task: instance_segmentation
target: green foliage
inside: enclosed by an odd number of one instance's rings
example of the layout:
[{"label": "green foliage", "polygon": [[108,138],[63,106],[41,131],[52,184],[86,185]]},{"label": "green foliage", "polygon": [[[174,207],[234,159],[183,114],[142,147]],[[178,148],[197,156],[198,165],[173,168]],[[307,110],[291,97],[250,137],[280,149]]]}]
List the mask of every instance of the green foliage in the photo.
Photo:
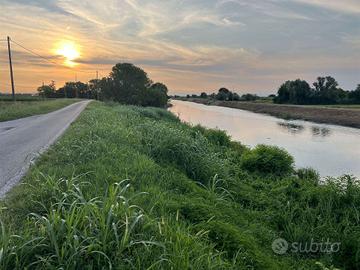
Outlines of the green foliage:
[{"label": "green foliage", "polygon": [[111,100],[125,104],[160,107],[164,107],[167,103],[168,99],[167,95],[168,89],[164,84],[160,83],[151,84],[152,82],[145,71],[135,65],[127,63],[118,63],[113,67],[109,78],[105,78],[100,81],[100,87],[103,99],[107,100]]},{"label": "green foliage", "polygon": [[360,87],[353,91],[345,91],[338,87],[338,83],[331,75],[326,77],[318,77],[317,80],[313,84],[314,88],[311,88],[309,84],[305,81],[298,79],[294,81],[287,81],[279,88],[277,96],[274,99],[274,103],[306,104],[360,104]]},{"label": "green foliage", "polygon": [[54,81],[53,81],[48,85],[43,85],[39,87],[38,86],[37,92],[38,90],[39,96],[50,98],[56,97],[56,89]]},{"label": "green foliage", "polygon": [[88,85],[79,81],[77,82],[66,82],[65,85],[57,90],[57,94],[59,97],[72,98],[90,98],[92,97],[90,94],[88,87]]},{"label": "green foliage", "polygon": [[320,180],[320,176],[318,172],[315,170],[311,168],[301,168],[296,171],[296,173],[300,179],[305,180],[307,180],[313,182],[314,184],[318,184]]},{"label": "green foliage", "polygon": [[247,152],[243,155],[241,163],[242,168],[251,172],[257,172],[263,174],[269,174],[279,176],[284,176],[288,175],[293,172],[294,160],[292,156],[290,156],[288,152],[275,146],[259,145],[254,148],[254,149]]},{"label": "green foliage", "polygon": [[[249,153],[255,152],[235,142],[230,142],[219,132],[191,126],[182,123],[167,111],[157,108],[147,108],[92,102],[57,144],[53,147],[33,166],[21,185],[14,189],[0,206],[0,250],[0,269],[109,269],[130,269],[319,269],[320,263],[323,268],[357,269],[359,264],[360,229],[359,220],[360,189],[357,180],[350,177],[331,179],[321,184],[313,183],[315,172],[306,169],[289,176],[244,171],[242,162]],[[274,254],[271,248],[272,241],[280,237],[290,241],[306,242],[313,238],[317,241],[328,238],[332,241],[341,241],[341,250],[337,253],[296,254],[292,252],[282,256]],[[266,148],[265,152],[282,160],[286,155],[278,149]],[[264,152],[256,155],[263,158]]]},{"label": "green foliage", "polygon": [[230,136],[226,134],[226,132],[222,130],[216,129],[211,129],[205,128],[199,125],[198,125],[194,127],[194,129],[199,131],[200,132],[212,143],[219,146],[226,146],[226,147],[230,146],[231,142]]}]

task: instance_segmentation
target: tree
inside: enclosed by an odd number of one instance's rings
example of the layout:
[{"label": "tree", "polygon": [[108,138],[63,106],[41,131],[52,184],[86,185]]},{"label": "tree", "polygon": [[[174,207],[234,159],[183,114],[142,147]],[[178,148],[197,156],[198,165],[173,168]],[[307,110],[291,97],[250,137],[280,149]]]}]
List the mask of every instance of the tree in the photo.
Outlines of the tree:
[{"label": "tree", "polygon": [[66,82],[64,86],[61,88],[59,88],[57,92],[58,96],[69,98],[90,98],[90,94],[88,89],[88,85],[79,81],[77,82]]},{"label": "tree", "polygon": [[141,105],[141,98],[143,93],[146,89],[150,88],[152,82],[148,77],[146,72],[140,68],[132,64],[128,63],[118,63],[113,67],[109,77],[112,81],[112,87],[105,88],[104,96],[106,99],[110,99],[122,103],[137,105]]},{"label": "tree", "polygon": [[256,95],[248,93],[249,94],[245,94],[241,96],[241,100],[242,99],[246,101],[254,101],[260,98]]},{"label": "tree", "polygon": [[168,89],[166,85],[162,83],[158,82],[153,84],[152,84],[150,88],[150,89],[154,89],[162,92],[166,95],[168,95]]},{"label": "tree", "polygon": [[220,88],[218,91],[218,93],[216,97],[219,100],[229,100],[231,92],[226,88]]},{"label": "tree", "polygon": [[101,86],[100,84],[101,80],[99,79],[93,79],[89,81],[88,85],[88,89],[90,93],[90,98],[98,100],[101,100]]},{"label": "tree", "polygon": [[325,104],[330,104],[339,103],[340,99],[344,96],[344,92],[342,89],[338,88],[338,83],[333,77],[329,76],[325,77],[318,77],[316,82],[314,82],[315,92],[315,97],[316,103]]},{"label": "tree", "polygon": [[48,85],[43,85],[39,87],[38,88],[37,90],[40,96],[48,98],[52,98],[56,97],[56,90],[55,83],[54,81],[50,81],[52,82]]},{"label": "tree", "polygon": [[208,97],[207,93],[203,92],[200,94],[200,98],[207,98]]},{"label": "tree", "polygon": [[350,92],[349,94],[349,98],[353,104],[354,103],[360,104],[360,83],[355,90]]},{"label": "tree", "polygon": [[311,89],[309,85],[306,81],[298,79],[294,81],[288,81],[286,82],[279,88],[277,97],[273,100],[277,103],[282,103],[303,104],[309,104],[313,101],[311,101],[312,97],[312,93]]}]

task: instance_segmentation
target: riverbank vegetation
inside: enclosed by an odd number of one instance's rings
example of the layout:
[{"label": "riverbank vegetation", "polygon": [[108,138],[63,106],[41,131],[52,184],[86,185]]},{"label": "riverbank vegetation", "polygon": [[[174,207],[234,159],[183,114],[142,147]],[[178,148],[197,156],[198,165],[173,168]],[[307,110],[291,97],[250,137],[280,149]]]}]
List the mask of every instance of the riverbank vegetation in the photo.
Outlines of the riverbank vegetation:
[{"label": "riverbank vegetation", "polygon": [[217,93],[207,94],[206,92],[202,92],[199,96],[195,94],[187,95],[186,98],[198,98],[222,101],[239,101],[256,102],[286,104],[307,105],[360,105],[360,83],[355,90],[345,90],[339,87],[338,83],[332,76],[327,76],[325,77],[318,77],[312,88],[306,81],[298,79],[293,81],[287,81],[283,84],[282,84],[278,90],[277,95],[272,94],[267,97],[261,97],[255,94],[248,93],[240,96],[238,93],[231,91],[224,87],[219,89]]},{"label": "riverbank vegetation", "polygon": [[326,77],[318,77],[316,82],[313,83],[313,89],[306,81],[298,79],[294,81],[287,81],[279,88],[277,96],[274,98],[274,102],[277,103],[300,104],[300,105],[319,104],[360,104],[360,83],[355,90],[351,91],[346,91],[340,88],[338,83],[331,75]]},{"label": "riverbank vegetation", "polygon": [[19,101],[13,102],[7,99],[4,101],[0,101],[0,121],[6,121],[35,115],[48,113],[59,109],[69,105],[80,100],[78,99],[48,99],[42,100],[35,98],[26,97],[22,99],[27,101]]},{"label": "riverbank vegetation", "polygon": [[[192,127],[179,121],[176,117],[163,109],[147,108],[92,102],[57,144],[50,149],[31,169],[21,185],[14,189],[1,204],[0,269],[231,269],[333,269],[337,268],[357,269],[359,265],[360,225],[358,206],[360,202],[360,191],[357,181],[348,175],[339,179],[328,179],[327,184],[320,184],[318,174],[311,169],[294,170],[292,157],[278,148],[261,146],[251,150],[232,140],[222,131],[206,129],[200,126]],[[326,252],[319,250],[289,250],[281,255],[274,253],[272,246],[273,241],[279,238],[304,246],[314,242],[340,242],[340,249],[335,252]]]}]

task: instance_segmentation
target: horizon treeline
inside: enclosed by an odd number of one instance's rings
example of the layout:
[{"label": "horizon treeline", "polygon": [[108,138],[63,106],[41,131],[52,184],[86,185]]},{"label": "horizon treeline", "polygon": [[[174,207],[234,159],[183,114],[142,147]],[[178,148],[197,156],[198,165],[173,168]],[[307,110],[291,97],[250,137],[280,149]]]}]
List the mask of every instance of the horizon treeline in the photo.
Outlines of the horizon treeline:
[{"label": "horizon treeline", "polygon": [[238,93],[231,91],[223,87],[219,89],[217,93],[208,94],[204,91],[199,95],[194,94],[185,96],[188,98],[207,98],[224,101],[255,101],[261,99],[271,99],[274,103],[283,104],[315,105],[318,104],[322,105],[341,104],[360,104],[360,83],[355,90],[345,90],[339,87],[338,83],[332,76],[327,76],[325,77],[318,77],[316,81],[310,87],[309,83],[304,80],[299,79],[291,81],[292,80],[287,81],[281,85],[277,92],[277,95],[271,93],[268,97],[263,97],[250,93],[244,94],[240,96]]},{"label": "horizon treeline", "polygon": [[124,104],[144,106],[164,107],[168,101],[168,89],[165,84],[158,82],[154,83],[148,76],[146,72],[140,68],[130,63],[118,63],[113,67],[111,72],[108,76],[101,79],[91,79],[87,84],[80,81],[74,82],[66,82],[64,86],[57,89],[53,80],[49,85],[41,85],[37,90],[40,96],[48,98],[80,98],[95,99],[103,101],[112,101]]},{"label": "horizon treeline", "polygon": [[275,103],[280,103],[299,104],[303,105],[318,104],[360,104],[360,83],[356,89],[351,91],[340,88],[338,83],[334,78],[330,76],[325,77],[318,77],[316,81],[312,85],[314,86],[312,87],[304,80],[299,79],[292,81],[287,81],[281,85],[274,100]]}]

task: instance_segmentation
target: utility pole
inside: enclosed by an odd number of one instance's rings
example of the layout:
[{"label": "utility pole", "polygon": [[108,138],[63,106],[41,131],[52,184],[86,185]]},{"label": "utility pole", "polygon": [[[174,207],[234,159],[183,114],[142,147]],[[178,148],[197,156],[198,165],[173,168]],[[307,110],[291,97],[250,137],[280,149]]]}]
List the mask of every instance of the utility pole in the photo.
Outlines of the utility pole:
[{"label": "utility pole", "polygon": [[7,36],[8,50],[9,59],[10,73],[11,80],[12,94],[12,98],[14,102],[15,100],[15,91],[14,80],[13,73],[12,62],[11,49],[10,42],[10,38],[11,37]]},{"label": "utility pole", "polygon": [[98,83],[98,71],[96,71],[96,99],[99,100],[99,91],[98,86],[99,88]]}]

